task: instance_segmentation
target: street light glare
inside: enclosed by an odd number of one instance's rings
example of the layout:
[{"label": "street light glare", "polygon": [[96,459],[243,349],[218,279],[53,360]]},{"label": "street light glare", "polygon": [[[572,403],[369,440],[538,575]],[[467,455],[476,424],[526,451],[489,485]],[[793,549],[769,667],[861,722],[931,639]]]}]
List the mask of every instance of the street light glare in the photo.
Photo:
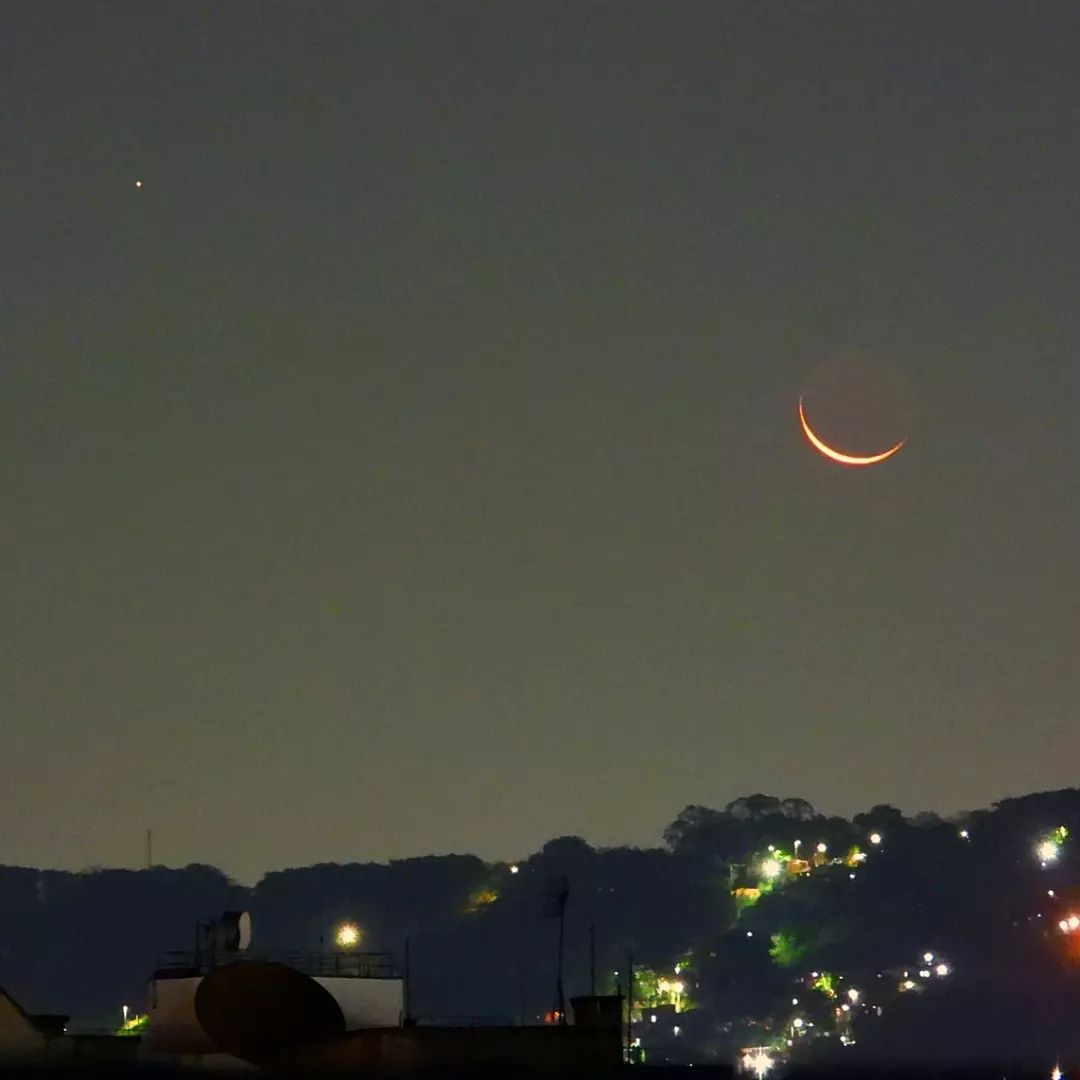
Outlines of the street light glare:
[{"label": "street light glare", "polygon": [[1059,850],[1058,845],[1050,840],[1045,840],[1039,844],[1036,850],[1037,855],[1040,860],[1045,863],[1054,862],[1058,858]]},{"label": "street light glare", "polygon": [[361,938],[361,933],[359,929],[355,924],[346,922],[338,928],[335,936],[335,940],[338,946],[346,949],[351,948],[357,945]]}]

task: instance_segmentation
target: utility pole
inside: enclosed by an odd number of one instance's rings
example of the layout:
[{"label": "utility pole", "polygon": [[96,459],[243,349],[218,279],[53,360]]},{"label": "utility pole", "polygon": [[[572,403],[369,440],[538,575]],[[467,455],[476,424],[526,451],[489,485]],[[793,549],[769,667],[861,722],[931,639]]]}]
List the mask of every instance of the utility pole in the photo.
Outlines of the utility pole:
[{"label": "utility pole", "polygon": [[146,833],[146,849],[147,869],[151,870],[153,866],[152,830],[148,829]]},{"label": "utility pole", "polygon": [[563,976],[564,939],[565,923],[565,900],[559,915],[558,975],[557,980],[557,1008],[560,1027],[566,1025],[565,1010],[565,1002]]},{"label": "utility pole", "polygon": [[590,993],[594,998],[597,992],[596,983],[596,958],[595,923],[590,923]]}]

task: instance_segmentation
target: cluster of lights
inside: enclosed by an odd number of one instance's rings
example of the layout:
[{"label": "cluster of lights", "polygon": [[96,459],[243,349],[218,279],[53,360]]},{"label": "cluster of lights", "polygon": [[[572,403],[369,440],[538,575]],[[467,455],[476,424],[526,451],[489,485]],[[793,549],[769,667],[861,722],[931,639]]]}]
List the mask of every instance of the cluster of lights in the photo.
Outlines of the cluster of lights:
[{"label": "cluster of lights", "polygon": [[1058,926],[1062,933],[1069,934],[1074,933],[1080,929],[1080,916],[1073,914],[1059,921]]}]

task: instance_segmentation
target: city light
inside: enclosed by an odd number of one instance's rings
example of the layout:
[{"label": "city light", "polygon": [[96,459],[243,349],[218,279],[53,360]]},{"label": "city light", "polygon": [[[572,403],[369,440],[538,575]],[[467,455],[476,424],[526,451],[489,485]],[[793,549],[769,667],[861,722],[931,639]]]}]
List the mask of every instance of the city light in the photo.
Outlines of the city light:
[{"label": "city light", "polygon": [[923,959],[924,963],[929,964],[933,962],[934,958],[934,954],[931,952],[925,952],[923,955]]},{"label": "city light", "polygon": [[336,943],[340,948],[347,949],[354,947],[360,942],[362,936],[358,927],[351,922],[347,922],[338,927],[335,936]]},{"label": "city light", "polygon": [[860,990],[851,987],[847,992],[847,996],[852,1003],[857,1003],[860,997]]},{"label": "city light", "polygon": [[1058,857],[1059,852],[1057,844],[1050,840],[1045,840],[1039,844],[1036,850],[1038,857],[1043,864],[1055,861]]},{"label": "city light", "polygon": [[761,866],[761,874],[767,880],[771,881],[776,879],[782,871],[782,865],[777,859],[768,859],[763,862]]},{"label": "city light", "polygon": [[919,972],[919,976],[924,979],[930,977],[931,973],[929,969],[921,969]]},{"label": "city light", "polygon": [[792,1022],[792,1026],[796,1029],[800,1029],[803,1027],[804,1023],[803,1019],[797,1016]]},{"label": "city light", "polygon": [[519,874],[520,868],[518,865],[514,864],[509,867],[509,872],[513,875]]},{"label": "city light", "polygon": [[968,829],[961,829],[959,832],[959,838],[966,840],[970,839],[970,835]]},{"label": "city light", "polygon": [[946,963],[939,963],[934,970],[938,977],[945,977],[950,973],[950,969]]},{"label": "city light", "polygon": [[1063,1080],[1064,1074],[1059,1065],[1056,1064],[1050,1074],[1050,1080]]},{"label": "city light", "polygon": [[827,846],[823,841],[817,844],[816,850],[820,854],[824,854],[828,851]]},{"label": "city light", "polygon": [[869,840],[871,844],[876,845],[880,845],[882,841],[882,837],[880,833],[875,832],[870,835]]},{"label": "city light", "polygon": [[755,1074],[759,1080],[765,1077],[773,1067],[774,1061],[764,1048],[751,1051],[747,1051],[744,1055],[742,1062],[744,1069]]}]

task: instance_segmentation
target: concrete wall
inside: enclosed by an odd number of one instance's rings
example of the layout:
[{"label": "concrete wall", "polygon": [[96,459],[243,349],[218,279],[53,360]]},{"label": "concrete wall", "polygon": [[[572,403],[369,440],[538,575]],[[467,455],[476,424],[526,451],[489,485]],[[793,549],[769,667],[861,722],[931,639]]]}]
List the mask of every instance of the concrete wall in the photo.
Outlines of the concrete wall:
[{"label": "concrete wall", "polygon": [[[218,1047],[206,1034],[198,1020],[194,1004],[196,991],[203,976],[156,979],[151,985],[149,1019],[142,1037],[140,1056],[146,1060],[202,1058],[220,1053]],[[403,982],[396,979],[367,979],[326,977],[314,979],[334,997],[342,1011],[348,1030],[373,1027],[398,1027],[402,1021],[403,1003]],[[228,1061],[240,1063],[231,1057]]]},{"label": "concrete wall", "polygon": [[335,999],[342,1011],[347,1031],[375,1027],[399,1027],[403,1021],[404,998],[403,981],[396,979],[372,979],[317,977],[313,980],[325,988]]},{"label": "concrete wall", "polygon": [[217,1053],[217,1047],[204,1032],[195,1014],[194,1003],[195,992],[201,980],[201,976],[163,978],[152,981],[150,997],[151,1001],[147,1026],[142,1035],[141,1056],[148,1058],[209,1054]]}]

